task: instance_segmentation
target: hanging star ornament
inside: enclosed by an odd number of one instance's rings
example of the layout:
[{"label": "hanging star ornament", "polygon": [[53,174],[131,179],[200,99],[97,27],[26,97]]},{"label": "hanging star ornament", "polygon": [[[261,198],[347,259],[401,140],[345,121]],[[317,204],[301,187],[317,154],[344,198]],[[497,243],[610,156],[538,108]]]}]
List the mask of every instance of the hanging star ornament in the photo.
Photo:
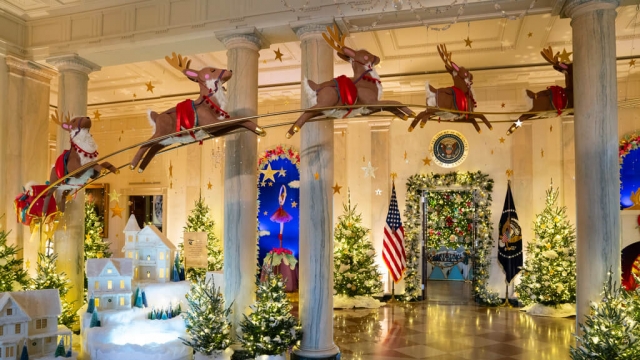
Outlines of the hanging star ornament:
[{"label": "hanging star ornament", "polygon": [[519,118],[515,123],[516,128],[517,127],[521,127],[523,123]]},{"label": "hanging star ornament", "polygon": [[210,181],[207,183],[207,189],[210,190],[211,190],[213,185],[212,185]]},{"label": "hanging star ornament", "polygon": [[111,218],[112,216],[112,218],[116,216],[122,218],[122,214],[123,208],[120,208],[118,203],[116,203],[116,205],[110,209],[112,212]]},{"label": "hanging star ornament", "polygon": [[512,176],[513,176],[514,171],[511,169],[507,169],[506,172],[507,177],[510,178]]},{"label": "hanging star ornament", "polygon": [[469,39],[471,38],[468,36],[465,40],[464,38],[465,46],[466,47],[472,48],[472,46],[471,45],[473,41]]},{"label": "hanging star ornament", "polygon": [[374,168],[371,163],[370,161],[369,161],[367,166],[361,168],[364,172],[364,176],[365,178],[369,176],[370,176],[373,178],[375,178],[375,170],[377,170],[377,168]]},{"label": "hanging star ornament", "polygon": [[295,201],[292,201],[291,206],[293,208],[297,208],[297,204],[298,205]]},{"label": "hanging star ornament", "polygon": [[119,197],[122,195],[118,193],[117,192],[114,188],[108,195],[109,197],[109,202],[114,201],[118,202],[119,204]]},{"label": "hanging star ornament", "polygon": [[94,120],[99,121],[100,121],[101,113],[96,109],[93,114],[94,116]]},{"label": "hanging star ornament", "polygon": [[530,32],[527,34],[528,38],[530,38],[534,35],[532,34],[534,33]]},{"label": "hanging star ornament", "polygon": [[319,180],[319,174],[317,171],[314,175],[315,180]]},{"label": "hanging star ornament", "polygon": [[151,81],[149,81],[149,82],[145,84],[147,88],[146,91],[149,92],[153,93],[153,89],[156,87],[152,85]]},{"label": "hanging star ornament", "polygon": [[376,189],[375,192],[377,196],[380,196],[382,194],[382,190],[380,189]]},{"label": "hanging star ornament", "polygon": [[553,130],[553,125],[550,125],[550,132],[554,131]]},{"label": "hanging star ornament", "polygon": [[136,93],[133,93],[133,97],[134,99],[138,97],[137,96]]},{"label": "hanging star ornament", "polygon": [[278,61],[282,62],[282,58],[283,54],[281,53],[279,47],[278,49],[274,51],[275,55],[275,57],[274,61],[276,60],[280,60]]},{"label": "hanging star ornament", "polygon": [[506,105],[503,101],[501,104],[501,108],[505,108],[505,104]]},{"label": "hanging star ornament", "polygon": [[636,61],[635,59],[631,59],[629,62],[629,67],[632,68],[630,67],[635,67],[635,63]]},{"label": "hanging star ornament", "polygon": [[504,143],[505,141],[506,140],[502,137],[499,139],[500,143]]},{"label": "hanging star ornament", "polygon": [[171,179],[172,177],[172,172],[173,168],[172,163],[170,160],[170,165],[168,169],[169,169],[169,175]]},{"label": "hanging star ornament", "polygon": [[422,158],[423,164],[423,166],[430,166],[430,164],[432,160],[427,156],[423,159]]},{"label": "hanging star ornament", "polygon": [[333,194],[340,194],[340,190],[342,187],[338,185],[337,181],[335,185],[335,186],[332,187],[333,191]]},{"label": "hanging star ornament", "polygon": [[268,164],[267,169],[261,170],[260,169],[260,173],[264,175],[263,180],[263,181],[270,180],[274,182],[275,182],[275,180],[274,176],[278,171],[272,169],[270,164]]},{"label": "hanging star ornament", "polygon": [[570,58],[569,58],[572,53],[573,52],[567,52],[565,48],[564,47],[562,53],[560,53],[558,54],[558,58],[561,62],[565,63],[569,63],[571,62]]}]

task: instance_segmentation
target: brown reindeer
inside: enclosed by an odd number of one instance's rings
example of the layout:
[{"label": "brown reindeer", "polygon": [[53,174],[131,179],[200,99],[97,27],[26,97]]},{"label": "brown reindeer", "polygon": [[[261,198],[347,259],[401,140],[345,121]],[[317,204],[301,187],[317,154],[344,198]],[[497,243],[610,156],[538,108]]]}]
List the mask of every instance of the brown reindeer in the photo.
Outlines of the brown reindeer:
[{"label": "brown reindeer", "polygon": [[445,65],[446,70],[451,74],[454,83],[454,87],[441,88],[437,89],[430,85],[427,80],[425,87],[427,94],[427,109],[419,113],[414,119],[409,128],[411,132],[420,121],[420,128],[425,126],[427,121],[433,116],[445,120],[460,120],[471,123],[479,134],[481,131],[476,119],[482,120],[491,131],[493,127],[483,114],[461,114],[448,112],[447,110],[452,110],[473,112],[476,104],[474,98],[472,89],[473,79],[473,75],[465,68],[457,65],[451,61],[452,52],[447,52],[446,45],[442,44],[437,47],[439,54]]},{"label": "brown reindeer", "polygon": [[[62,127],[65,131],[69,132],[71,146],[70,150],[65,150],[57,159],[50,173],[50,183],[54,183],[63,177],[96,159],[98,155],[97,146],[90,132],[92,122],[89,117],[76,117],[70,120],[70,116],[66,115],[64,120],[59,118],[58,113],[51,114],[51,120]],[[57,189],[63,191],[61,200],[58,204],[60,211],[64,212],[65,206],[65,199],[71,190],[75,190],[84,185],[88,180],[110,171],[117,174],[120,171],[114,166],[108,162],[103,162],[87,169],[67,179],[57,186]],[[45,200],[45,210],[50,197],[53,193],[54,189],[52,189]]]},{"label": "brown reindeer", "polygon": [[[200,90],[200,96],[194,101],[188,99],[180,103],[175,107],[167,110],[162,113],[157,113],[153,111],[148,112],[149,122],[155,130],[150,140],[194,127],[215,124],[231,117],[223,110],[226,104],[226,98],[222,85],[232,77],[232,70],[218,69],[211,67],[205,67],[198,71],[189,68],[191,60],[173,52],[171,59],[166,55],[165,60],[173,67],[181,72],[192,81],[198,83]],[[175,136],[156,142],[141,146],[131,162],[130,169],[134,170],[144,155],[138,171],[142,173],[158,151],[171,144],[178,143],[188,143],[199,141],[209,136],[219,136],[240,128],[245,128],[261,136],[265,136],[266,132],[254,122],[248,120],[242,122],[230,124],[226,126],[211,128],[204,131],[200,130],[189,134]]]},{"label": "brown reindeer", "polygon": [[[572,63],[566,63],[559,61],[558,57],[559,53],[554,54],[551,45],[547,48],[542,50],[541,54],[544,59],[552,65],[554,69],[565,75],[565,88],[558,86],[550,86],[545,90],[535,93],[526,89],[526,99],[530,102],[531,106],[529,112],[538,112],[545,111],[554,112],[561,116],[563,110],[569,108],[573,108],[572,66]],[[517,128],[521,126],[523,120],[526,120],[536,116],[540,116],[540,114],[522,114],[516,121],[507,131],[507,135],[512,134]]]},{"label": "brown reindeer", "polygon": [[[381,61],[378,57],[365,50],[354,50],[344,45],[345,39],[334,24],[333,28],[327,27],[328,36],[323,32],[323,37],[328,44],[337,51],[337,55],[343,60],[351,63],[355,75],[350,78],[343,75],[335,79],[318,84],[310,80],[303,79],[303,90],[309,100],[310,107],[299,117],[286,134],[287,138],[293,136],[309,119],[323,115],[335,118],[347,118],[360,114],[364,115],[383,111],[388,111],[405,120],[410,116],[415,116],[414,112],[397,101],[381,100],[382,94],[382,87],[380,78],[373,67]],[[353,104],[353,107],[348,109],[317,110],[315,109]],[[393,107],[376,108],[375,105],[398,105]]]}]

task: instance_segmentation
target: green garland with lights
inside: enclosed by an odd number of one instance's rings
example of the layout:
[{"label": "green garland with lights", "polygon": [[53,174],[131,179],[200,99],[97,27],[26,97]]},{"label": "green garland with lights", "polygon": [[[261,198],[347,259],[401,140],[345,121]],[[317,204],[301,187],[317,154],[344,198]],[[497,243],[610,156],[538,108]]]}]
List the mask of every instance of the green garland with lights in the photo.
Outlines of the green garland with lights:
[{"label": "green garland with lights", "polygon": [[477,216],[476,231],[477,229],[474,277],[474,294],[480,302],[489,305],[496,305],[500,303],[499,294],[488,289],[488,283],[491,261],[490,255],[493,244],[491,237],[493,228],[490,208],[492,199],[491,194],[494,182],[488,175],[480,172],[452,172],[445,174],[434,174],[412,175],[407,182],[406,207],[404,212],[405,222],[405,248],[407,256],[406,264],[404,301],[410,301],[415,300],[421,295],[419,267],[420,246],[422,225],[420,200],[423,189],[434,189],[438,187],[447,187],[458,186],[470,189],[477,189],[477,196],[475,200]]},{"label": "green garland with lights", "polygon": [[468,248],[472,248],[473,228],[473,222],[475,209],[473,206],[473,194],[470,190],[453,195],[449,192],[430,192],[428,198],[428,221],[427,248],[438,250],[442,247],[455,250],[463,245]]}]

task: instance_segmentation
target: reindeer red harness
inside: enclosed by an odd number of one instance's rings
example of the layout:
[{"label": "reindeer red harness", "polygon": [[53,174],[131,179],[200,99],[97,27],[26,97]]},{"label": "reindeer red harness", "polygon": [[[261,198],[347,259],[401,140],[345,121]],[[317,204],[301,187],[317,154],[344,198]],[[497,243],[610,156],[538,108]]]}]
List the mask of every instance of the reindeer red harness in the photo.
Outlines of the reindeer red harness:
[{"label": "reindeer red harness", "polygon": [[[381,81],[367,74],[373,70],[369,69],[353,82],[350,77],[343,75],[333,79],[334,85],[329,87],[336,88],[339,98],[340,104],[347,106],[353,105],[357,102],[358,96],[358,91],[356,85],[360,80],[370,81],[376,84],[381,83]],[[352,108],[349,108],[347,112],[343,117],[344,118],[348,117],[353,110]],[[322,89],[326,87],[323,87],[316,90],[316,94]]]}]

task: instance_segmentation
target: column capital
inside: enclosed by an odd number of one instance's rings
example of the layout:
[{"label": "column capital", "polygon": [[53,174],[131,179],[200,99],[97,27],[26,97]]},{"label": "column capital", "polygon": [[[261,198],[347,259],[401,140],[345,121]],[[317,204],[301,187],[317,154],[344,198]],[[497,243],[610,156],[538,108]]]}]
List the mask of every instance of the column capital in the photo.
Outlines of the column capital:
[{"label": "column capital", "polygon": [[290,26],[300,40],[310,37],[321,37],[321,34],[326,31],[327,26],[332,26],[336,23],[333,18],[321,18],[321,19],[302,21],[291,22]]},{"label": "column capital", "polygon": [[49,83],[51,79],[58,74],[55,70],[32,61],[22,59],[9,55],[5,57],[7,66],[10,72],[19,75],[24,76],[47,83]]},{"label": "column capital", "polygon": [[389,131],[390,126],[392,121],[392,119],[388,120],[372,120],[368,121],[368,124],[372,132],[383,131]]},{"label": "column capital", "polygon": [[57,68],[59,72],[72,71],[76,71],[84,73],[87,75],[92,72],[101,70],[100,66],[86,59],[81,57],[76,54],[69,54],[65,55],[62,55],[49,58],[46,61]]},{"label": "column capital", "polygon": [[597,10],[614,9],[619,6],[620,0],[565,0],[561,8],[560,13],[561,18],[574,18],[583,14]]},{"label": "column capital", "polygon": [[220,31],[215,33],[216,38],[224,44],[227,49],[240,48],[248,48],[256,51],[267,48],[271,45],[266,38],[254,27],[248,27],[237,29]]}]

